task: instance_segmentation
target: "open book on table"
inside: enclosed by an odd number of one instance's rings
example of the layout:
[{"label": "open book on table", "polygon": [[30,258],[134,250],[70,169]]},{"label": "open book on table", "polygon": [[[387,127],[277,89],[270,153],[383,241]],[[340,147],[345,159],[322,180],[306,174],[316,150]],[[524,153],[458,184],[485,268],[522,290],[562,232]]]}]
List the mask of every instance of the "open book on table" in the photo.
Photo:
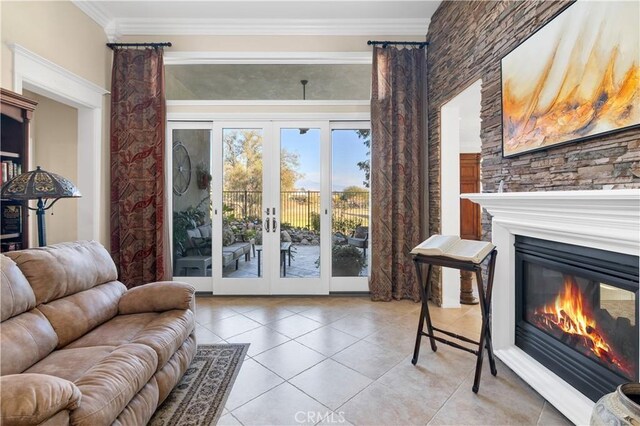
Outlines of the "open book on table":
[{"label": "open book on table", "polygon": [[464,261],[479,263],[494,249],[494,245],[488,242],[472,240],[462,240],[459,236],[445,235],[434,235],[422,242],[410,252],[414,255],[439,256]]}]

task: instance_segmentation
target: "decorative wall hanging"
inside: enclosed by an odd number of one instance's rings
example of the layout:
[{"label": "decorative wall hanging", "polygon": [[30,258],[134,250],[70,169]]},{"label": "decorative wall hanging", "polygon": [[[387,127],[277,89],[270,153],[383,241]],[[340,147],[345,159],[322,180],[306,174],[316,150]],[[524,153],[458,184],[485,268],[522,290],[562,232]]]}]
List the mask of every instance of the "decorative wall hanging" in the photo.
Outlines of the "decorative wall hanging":
[{"label": "decorative wall hanging", "polygon": [[575,142],[640,125],[640,49],[639,45],[640,33],[637,19],[640,13],[640,2],[593,2],[579,0],[505,56],[501,60],[502,89],[503,157],[509,157],[569,142]]},{"label": "decorative wall hanging", "polygon": [[181,142],[177,142],[173,147],[173,188],[174,194],[180,196],[186,192],[191,182],[191,159],[186,147]]}]

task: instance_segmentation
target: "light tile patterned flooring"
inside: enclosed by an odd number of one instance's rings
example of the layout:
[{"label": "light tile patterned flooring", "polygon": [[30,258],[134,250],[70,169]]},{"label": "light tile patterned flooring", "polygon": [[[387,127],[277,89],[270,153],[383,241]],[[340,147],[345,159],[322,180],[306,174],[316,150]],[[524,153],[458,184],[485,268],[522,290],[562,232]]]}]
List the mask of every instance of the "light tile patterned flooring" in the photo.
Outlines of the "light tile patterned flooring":
[{"label": "light tile patterned flooring", "polygon": [[[364,297],[197,297],[197,343],[252,343],[218,425],[284,425],[307,424],[402,425],[476,424],[561,425],[571,424],[540,396],[499,361],[497,378],[490,375],[486,358],[480,390],[476,396],[471,390],[475,360],[473,355],[439,344],[437,353],[431,351],[426,338],[423,342],[417,367],[410,364],[419,312],[419,304],[406,301],[375,303]],[[479,308],[466,306],[460,309],[432,309],[432,319],[438,325],[477,339],[480,319]]]}]

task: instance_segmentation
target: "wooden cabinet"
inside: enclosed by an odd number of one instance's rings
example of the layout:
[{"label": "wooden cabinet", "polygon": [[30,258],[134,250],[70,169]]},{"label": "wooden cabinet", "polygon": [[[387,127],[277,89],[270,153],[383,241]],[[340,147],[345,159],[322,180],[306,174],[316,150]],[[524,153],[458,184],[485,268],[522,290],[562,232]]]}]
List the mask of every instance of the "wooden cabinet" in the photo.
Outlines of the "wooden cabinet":
[{"label": "wooden cabinet", "polygon": [[[2,163],[2,183],[17,175],[28,171],[29,141],[29,124],[37,103],[20,95],[5,89],[0,89],[1,126],[0,131],[0,159]],[[1,199],[0,204],[0,252],[28,248],[28,205],[26,201],[16,201]]]}]

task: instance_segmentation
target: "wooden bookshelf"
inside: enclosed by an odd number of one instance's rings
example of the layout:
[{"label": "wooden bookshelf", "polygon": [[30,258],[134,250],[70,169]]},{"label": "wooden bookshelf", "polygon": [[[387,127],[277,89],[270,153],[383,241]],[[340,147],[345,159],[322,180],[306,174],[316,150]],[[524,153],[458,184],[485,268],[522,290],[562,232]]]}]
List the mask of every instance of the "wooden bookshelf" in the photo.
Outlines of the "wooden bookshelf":
[{"label": "wooden bookshelf", "polygon": [[[29,163],[29,124],[37,103],[23,96],[8,90],[0,88],[0,110],[1,114],[0,143],[0,165],[2,165],[2,183],[12,177],[28,171]],[[1,199],[0,204],[0,252],[23,249],[29,247],[28,228],[28,205],[26,201],[18,201]]]}]

